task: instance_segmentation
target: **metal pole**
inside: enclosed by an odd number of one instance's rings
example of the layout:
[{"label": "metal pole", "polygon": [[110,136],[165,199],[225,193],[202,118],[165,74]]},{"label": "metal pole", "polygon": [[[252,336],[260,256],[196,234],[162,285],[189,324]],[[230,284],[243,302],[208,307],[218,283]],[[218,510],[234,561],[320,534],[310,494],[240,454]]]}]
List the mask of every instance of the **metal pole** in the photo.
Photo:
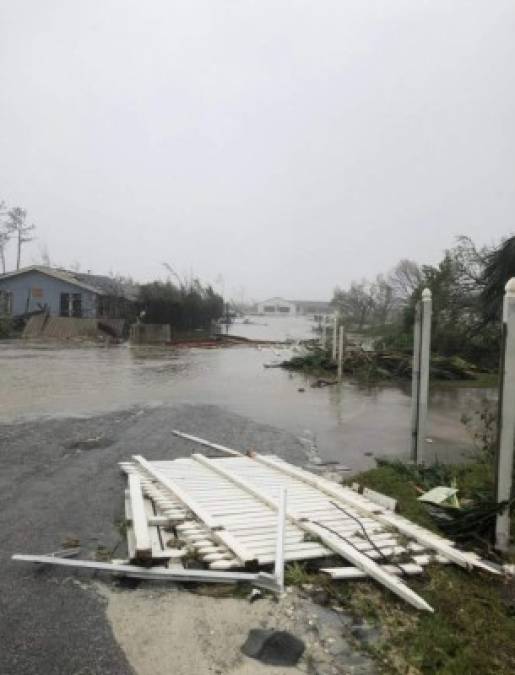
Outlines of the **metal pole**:
[{"label": "metal pole", "polygon": [[333,319],[333,328],[332,351],[332,359],[335,363],[336,362],[337,354],[337,342],[338,320],[338,315],[339,314],[335,313]]},{"label": "metal pole", "polygon": [[[503,340],[502,363],[499,399],[499,417],[498,444],[496,468],[496,499],[498,504],[510,499],[512,488],[512,477],[515,431],[515,278],[511,278],[506,285],[503,306]],[[508,550],[510,539],[510,515],[508,507],[496,516],[495,539],[495,547],[502,552]]]},{"label": "metal pole", "polygon": [[285,538],[286,518],[287,490],[281,487],[280,491],[277,518],[276,549],[274,571],[274,578],[281,592],[284,592],[284,554]]},{"label": "metal pole", "polygon": [[343,349],[344,327],[342,326],[339,327],[338,342],[338,382],[342,380],[343,356]]},{"label": "metal pole", "polygon": [[324,314],[322,321],[321,343],[322,350],[326,348],[327,340],[327,327],[326,318]]},{"label": "metal pole", "polygon": [[426,433],[426,425],[428,405],[430,359],[431,325],[432,305],[431,291],[426,288],[422,293],[422,311],[420,359],[420,375],[418,405],[418,416],[416,454],[416,463],[422,463],[424,459],[424,448]]},{"label": "metal pole", "polygon": [[419,406],[420,369],[421,315],[421,311],[420,302],[416,302],[415,310],[413,346],[412,371],[411,415],[411,460],[416,463],[417,453],[418,412]]}]

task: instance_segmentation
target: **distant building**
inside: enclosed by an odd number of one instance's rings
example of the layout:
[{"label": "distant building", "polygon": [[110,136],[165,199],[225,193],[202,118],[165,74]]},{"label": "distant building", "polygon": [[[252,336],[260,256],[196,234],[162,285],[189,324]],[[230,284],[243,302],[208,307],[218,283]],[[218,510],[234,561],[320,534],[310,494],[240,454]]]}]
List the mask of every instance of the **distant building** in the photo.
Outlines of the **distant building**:
[{"label": "distant building", "polygon": [[332,312],[329,302],[320,301],[288,300],[278,297],[274,297],[257,304],[257,313],[265,315],[289,315],[296,316],[328,314]]},{"label": "distant building", "polygon": [[85,318],[124,318],[128,308],[135,299],[133,291],[110,277],[42,266],[31,266],[12,272],[0,275],[0,315],[8,315],[14,317],[43,312],[50,316]]}]

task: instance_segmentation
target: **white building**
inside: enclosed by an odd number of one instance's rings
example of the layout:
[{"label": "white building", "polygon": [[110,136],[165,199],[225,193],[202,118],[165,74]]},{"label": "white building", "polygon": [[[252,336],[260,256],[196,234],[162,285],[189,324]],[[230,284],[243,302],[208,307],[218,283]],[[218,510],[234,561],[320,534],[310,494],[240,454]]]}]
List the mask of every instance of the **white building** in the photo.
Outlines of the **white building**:
[{"label": "white building", "polygon": [[279,297],[274,297],[261,302],[257,306],[257,313],[270,316],[273,315],[288,315],[297,316],[310,315],[327,314],[331,312],[330,303],[318,301],[289,300]]}]

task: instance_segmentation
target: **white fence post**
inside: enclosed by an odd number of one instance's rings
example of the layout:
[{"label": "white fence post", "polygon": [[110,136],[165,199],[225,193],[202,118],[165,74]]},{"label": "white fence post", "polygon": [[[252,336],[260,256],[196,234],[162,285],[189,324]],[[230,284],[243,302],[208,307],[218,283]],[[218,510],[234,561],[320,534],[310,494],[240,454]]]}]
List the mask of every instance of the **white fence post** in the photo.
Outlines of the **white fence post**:
[{"label": "white fence post", "polygon": [[340,325],[338,336],[338,381],[342,382],[343,364],[343,353],[344,331],[344,327]]},{"label": "white fence post", "polygon": [[[503,306],[503,335],[501,361],[499,404],[499,420],[496,474],[496,501],[500,503],[510,499],[512,488],[512,477],[515,434],[515,278],[511,278],[506,285]],[[505,508],[496,518],[495,537],[495,547],[502,552],[508,550],[510,541],[510,519],[509,508]]]},{"label": "white fence post", "polygon": [[412,386],[411,431],[411,457],[417,463],[422,463],[424,459],[424,450],[428,404],[430,364],[431,329],[432,301],[431,292],[427,287],[422,293],[422,303],[417,303],[414,330],[414,344]]},{"label": "white fence post", "polygon": [[420,367],[421,311],[420,302],[417,302],[415,308],[414,332],[413,341],[412,376],[411,411],[411,460],[416,463],[417,455],[417,443],[418,423],[419,401],[420,371]]},{"label": "white fence post", "polygon": [[335,363],[336,362],[337,354],[337,342],[338,320],[338,313],[335,313],[333,317],[333,328],[332,351],[332,359]]},{"label": "white fence post", "polygon": [[424,450],[426,434],[426,427],[428,404],[430,364],[432,301],[431,291],[426,288],[422,293],[422,313],[421,336],[420,361],[419,409],[418,420],[417,447],[417,463],[423,462],[424,458]]}]

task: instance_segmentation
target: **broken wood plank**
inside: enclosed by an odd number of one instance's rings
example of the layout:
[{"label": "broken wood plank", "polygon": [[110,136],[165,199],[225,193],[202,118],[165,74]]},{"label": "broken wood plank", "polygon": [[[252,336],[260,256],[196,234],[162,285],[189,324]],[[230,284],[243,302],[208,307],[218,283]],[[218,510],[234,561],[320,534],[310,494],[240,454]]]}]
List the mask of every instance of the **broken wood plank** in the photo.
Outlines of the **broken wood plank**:
[{"label": "broken wood plank", "polygon": [[279,590],[272,575],[264,573],[227,572],[210,570],[178,569],[170,569],[162,567],[156,567],[146,568],[133,565],[120,564],[83,560],[74,560],[43,555],[28,555],[14,554],[11,559],[17,561],[89,569],[108,572],[112,574],[155,580],[164,580],[188,582],[217,583],[227,583],[248,582],[275,592]]},{"label": "broken wood plank", "polygon": [[363,488],[363,496],[380,505],[391,511],[395,512],[397,507],[397,500],[382,493],[376,491],[367,487]]},{"label": "broken wood plank", "polygon": [[135,557],[142,560],[149,560],[152,556],[152,545],[148,525],[140,479],[136,474],[129,474],[128,478],[129,496],[131,515],[132,529],[134,537],[135,549]]},{"label": "broken wood plank", "polygon": [[333,497],[335,501],[339,501],[354,508],[360,513],[375,519],[382,524],[395,529],[443,555],[457,564],[469,569],[473,566],[485,568],[484,563],[474,553],[462,552],[456,549],[441,537],[425,529],[394,513],[386,512],[384,508],[379,512],[373,503],[369,502],[352,491],[330,481],[311,475],[307,472],[296,468],[281,460],[276,460],[257,454],[254,460],[273,468],[314,486]]},{"label": "broken wood plank", "polygon": [[197,437],[177,430],[172,430],[172,432],[175,436],[183,438],[204,446],[208,447],[233,456],[243,456],[242,453],[219,444],[209,442],[209,441]]},{"label": "broken wood plank", "polygon": [[[319,525],[300,518],[295,514],[287,510],[286,517],[300,528],[318,538],[323,544],[349,561],[359,569],[376,580],[413,606],[419,609],[432,612],[432,607],[424,600],[397,578],[384,570],[366,555],[358,551],[351,545],[328,531]],[[195,460],[230,480],[266,504],[272,509],[277,510],[277,506],[269,495],[261,491],[233,472],[221,467],[219,463],[198,454],[191,455]]]},{"label": "broken wood plank", "polygon": [[[333,579],[337,580],[346,579],[362,579],[367,577],[366,572],[355,567],[349,567],[323,568],[320,571],[329,575]],[[420,565],[413,563],[403,563],[405,564],[394,565],[388,564],[384,565],[380,565],[381,569],[390,574],[398,576],[402,574],[411,575],[422,573],[424,572],[424,568]]]}]

